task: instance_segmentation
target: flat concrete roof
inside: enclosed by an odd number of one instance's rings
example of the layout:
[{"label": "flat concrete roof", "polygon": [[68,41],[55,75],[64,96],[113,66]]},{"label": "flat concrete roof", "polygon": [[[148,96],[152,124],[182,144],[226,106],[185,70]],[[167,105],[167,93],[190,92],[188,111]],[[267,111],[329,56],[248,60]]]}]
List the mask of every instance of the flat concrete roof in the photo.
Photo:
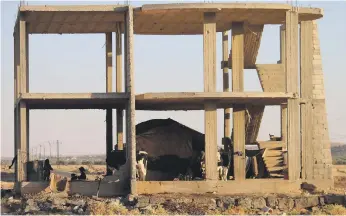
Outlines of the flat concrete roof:
[{"label": "flat concrete roof", "polygon": [[[218,109],[234,107],[232,106],[235,104],[269,105],[279,105],[288,101],[287,99],[292,98],[293,94],[289,93],[273,92],[197,92],[167,92],[165,93],[151,93],[139,94],[135,96],[136,104],[136,110],[204,110],[204,106],[206,101],[214,103]],[[115,109],[125,109],[127,103],[129,99],[128,93],[22,93],[19,99],[25,101],[29,109],[106,109],[110,108]]]},{"label": "flat concrete roof", "polygon": [[[181,3],[177,4],[151,4],[140,7],[134,7],[134,34],[140,34],[163,35],[203,34],[203,12],[216,12],[217,32],[229,30],[232,22],[238,22],[243,21],[253,25],[274,24],[283,24],[285,21],[285,11],[292,9],[291,5],[285,4],[263,3]],[[42,34],[49,33],[93,33],[116,32],[116,22],[123,22],[128,5],[97,5],[75,6],[21,6],[19,10],[28,23],[28,32],[32,34],[38,33]],[[323,15],[323,11],[319,8],[305,8],[301,7],[297,9],[299,16],[299,21],[320,19]]]},{"label": "flat concrete roof", "polygon": [[106,109],[110,108],[115,109],[124,109],[125,105],[129,98],[128,93],[24,93],[19,97],[19,101],[21,100],[25,101],[28,108],[31,109]]},{"label": "flat concrete roof", "polygon": [[271,92],[168,92],[164,93],[148,93],[136,95],[136,110],[205,110],[205,102],[211,102],[216,105],[217,109],[231,108],[235,105],[245,105],[249,104],[254,105],[279,105],[283,103],[286,103],[289,98],[293,98],[293,94],[289,93]]}]

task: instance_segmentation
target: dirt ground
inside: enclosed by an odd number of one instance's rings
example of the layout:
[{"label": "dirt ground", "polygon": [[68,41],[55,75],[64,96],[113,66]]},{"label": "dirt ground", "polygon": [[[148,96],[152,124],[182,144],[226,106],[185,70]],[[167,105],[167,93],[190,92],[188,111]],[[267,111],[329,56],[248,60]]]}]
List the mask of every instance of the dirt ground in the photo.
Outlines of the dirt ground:
[{"label": "dirt ground", "polygon": [[[218,208],[210,209],[215,203],[209,201],[213,200],[212,194],[203,195],[203,198],[209,202],[200,204],[181,202],[167,202],[163,205],[160,204],[156,205],[146,204],[145,207],[132,207],[124,202],[125,198],[97,199],[86,197],[70,197],[63,193],[48,193],[44,192],[36,195],[26,195],[23,197],[4,197],[1,202],[2,214],[55,214],[64,215],[68,214],[81,215],[89,214],[96,215],[137,215],[141,214],[148,215],[179,215],[229,215],[260,214],[264,214],[263,210],[259,209],[251,209],[240,206],[235,206],[224,208]],[[283,210],[273,208],[272,214],[280,215],[285,214],[303,214],[346,215],[346,210],[345,206],[339,205],[329,205],[310,208]],[[329,192],[335,194],[344,195],[346,191],[346,166],[338,165],[334,167],[333,172],[335,183],[335,187],[333,191]],[[1,165],[1,189],[13,189],[14,169],[8,169],[8,165]],[[83,165],[87,170],[87,176],[90,181],[106,171],[105,165],[93,165],[89,166]],[[171,200],[179,198],[181,200],[195,200],[194,195],[188,196],[180,196],[176,194],[163,194],[161,195],[155,195],[154,200]],[[78,173],[78,168],[82,165],[66,165],[52,166],[55,171],[66,173]]]},{"label": "dirt ground", "polygon": [[[71,173],[75,173],[78,174],[79,172],[78,168],[82,166],[87,170],[86,172],[88,180],[94,180],[96,176],[103,175],[106,171],[106,166],[104,165],[59,165],[61,166],[56,165],[52,165],[52,166],[54,170],[53,171],[63,172],[67,174]],[[1,164],[1,188],[4,188],[9,189],[8,187],[12,185],[13,187],[14,177],[14,167],[11,168],[13,169],[9,169],[8,165]]]},{"label": "dirt ground", "polygon": [[[56,165],[52,165],[53,169],[60,172],[71,173],[79,173],[78,168],[82,166],[87,169],[87,176],[88,180],[93,180],[98,176],[104,174],[106,171],[106,166],[104,165],[63,165],[58,166]],[[333,168],[333,173],[335,185],[334,185],[337,192],[345,193],[346,191],[346,165],[334,165]],[[1,164],[1,188],[4,189],[9,189],[13,188],[14,176],[14,166],[12,169],[8,169],[8,165]]]}]

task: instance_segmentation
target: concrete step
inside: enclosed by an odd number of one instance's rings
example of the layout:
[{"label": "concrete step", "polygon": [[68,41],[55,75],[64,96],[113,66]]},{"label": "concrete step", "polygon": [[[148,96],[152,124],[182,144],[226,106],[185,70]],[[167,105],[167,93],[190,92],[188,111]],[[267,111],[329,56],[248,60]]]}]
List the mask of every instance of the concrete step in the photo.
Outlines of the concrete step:
[{"label": "concrete step", "polygon": [[279,167],[284,166],[283,162],[273,162],[271,163],[266,163],[267,170],[268,169],[269,169],[273,167]]},{"label": "concrete step", "polygon": [[284,175],[282,174],[271,173],[270,176],[272,178],[284,178]]},{"label": "concrete step", "polygon": [[282,172],[284,170],[284,166],[277,166],[273,167],[267,167],[268,172],[272,173],[273,172]]},{"label": "concrete step", "polygon": [[266,153],[264,158],[269,157],[273,157],[282,156],[282,151],[280,150],[268,150]]}]

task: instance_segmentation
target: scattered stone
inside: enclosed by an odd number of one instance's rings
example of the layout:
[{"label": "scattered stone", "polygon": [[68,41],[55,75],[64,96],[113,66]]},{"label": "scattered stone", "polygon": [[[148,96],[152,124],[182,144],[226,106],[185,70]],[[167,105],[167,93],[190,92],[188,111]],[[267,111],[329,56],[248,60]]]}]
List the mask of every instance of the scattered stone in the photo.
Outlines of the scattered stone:
[{"label": "scattered stone", "polygon": [[278,207],[278,202],[277,198],[273,196],[269,196],[268,198],[267,196],[267,201],[266,203],[268,207],[275,208],[277,205]]},{"label": "scattered stone", "polygon": [[224,208],[224,204],[222,200],[220,199],[216,199],[216,206],[219,208]]},{"label": "scattered stone", "polygon": [[8,197],[8,196],[12,196],[13,194],[12,195],[12,190],[10,189],[1,189],[1,198]]},{"label": "scattered stone", "polygon": [[223,203],[225,208],[227,208],[232,207],[236,205],[236,199],[232,197],[224,196],[226,197],[221,197],[220,199]]},{"label": "scattered stone", "polygon": [[309,197],[304,197],[295,199],[295,207],[298,209],[303,209],[313,207],[319,205],[319,201],[317,196],[313,196]]},{"label": "scattered stone", "polygon": [[28,199],[26,202],[27,205],[34,206],[35,204],[34,200],[32,199]]},{"label": "scattered stone", "polygon": [[289,210],[293,209],[294,205],[294,200],[291,198],[278,198],[278,208],[281,210]]},{"label": "scattered stone", "polygon": [[31,213],[36,212],[40,210],[35,202],[31,199],[29,199],[28,201],[27,199],[25,210],[24,208],[24,213]]},{"label": "scattered stone", "polygon": [[137,198],[137,203],[135,205],[136,208],[144,208],[148,206],[149,206],[149,197],[145,196],[141,196]]},{"label": "scattered stone", "polygon": [[125,204],[128,205],[132,206],[136,204],[136,200],[137,200],[135,196],[131,194],[127,195],[127,196],[125,200]]},{"label": "scattered stone", "polygon": [[52,204],[56,206],[61,206],[66,204],[66,201],[64,199],[58,198],[56,198],[52,200]]},{"label": "scattered stone", "polygon": [[261,209],[264,214],[272,214],[273,213],[273,209],[269,207],[266,206]]},{"label": "scattered stone", "polygon": [[11,211],[7,206],[3,205],[1,205],[1,214],[4,214],[11,213]]},{"label": "scattered stone", "polygon": [[153,205],[155,205],[162,204],[166,202],[166,199],[162,197],[155,196],[151,196],[149,199],[149,203]]},{"label": "scattered stone", "polygon": [[210,198],[201,196],[202,197],[197,197],[192,200],[192,202],[198,205],[202,205],[207,206],[210,204]]},{"label": "scattered stone", "polygon": [[180,198],[175,198],[174,201],[178,203],[192,203],[193,199],[192,201],[192,198],[184,197],[178,197]]},{"label": "scattered stone", "polygon": [[209,210],[217,209],[215,208],[217,207],[216,200],[214,199],[212,199],[211,198],[210,203],[208,206]]},{"label": "scattered stone", "polygon": [[305,215],[309,214],[309,211],[308,210],[303,208],[303,209],[300,210],[300,215]]},{"label": "scattered stone", "polygon": [[145,208],[141,208],[142,215],[143,214],[149,215],[152,214],[153,210],[152,206],[150,205],[146,206]]},{"label": "scattered stone", "polygon": [[252,203],[252,208],[257,209],[262,209],[265,205],[266,207],[266,201],[263,197],[259,197],[257,198],[253,198]]},{"label": "scattered stone", "polygon": [[306,190],[310,192],[314,192],[316,190],[316,186],[312,184],[306,183],[308,182],[303,182],[301,185],[301,189]]},{"label": "scattered stone", "polygon": [[326,205],[325,204],[325,198],[322,196],[320,196],[319,199],[319,204],[322,206]]},{"label": "scattered stone", "polygon": [[41,211],[49,211],[51,209],[52,205],[52,204],[48,202],[43,202],[45,203],[39,203],[38,206],[40,210]]},{"label": "scattered stone", "polygon": [[330,204],[338,204],[343,205],[345,200],[343,199],[345,199],[343,195],[326,195],[325,197],[324,195],[325,203]]},{"label": "scattered stone", "polygon": [[86,204],[86,201],[84,200],[68,200],[67,199],[66,204],[75,206],[79,206],[83,208]]},{"label": "scattered stone", "polygon": [[84,212],[85,211],[81,208],[79,208],[77,212],[80,214],[83,214]]},{"label": "scattered stone", "polygon": [[245,197],[243,198],[239,198],[237,204],[239,206],[247,208],[252,208],[252,202],[251,198]]},{"label": "scattered stone", "polygon": [[71,195],[76,198],[81,198],[83,196],[78,193],[74,193],[76,194]]},{"label": "scattered stone", "polygon": [[79,209],[79,206],[75,206],[73,209],[73,212],[76,212],[77,213]]}]

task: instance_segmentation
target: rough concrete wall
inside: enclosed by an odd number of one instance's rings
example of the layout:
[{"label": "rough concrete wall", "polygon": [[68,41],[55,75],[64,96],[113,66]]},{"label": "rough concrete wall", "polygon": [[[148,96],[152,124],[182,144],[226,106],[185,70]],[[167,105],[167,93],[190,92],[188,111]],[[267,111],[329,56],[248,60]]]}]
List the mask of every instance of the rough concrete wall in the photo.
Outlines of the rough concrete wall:
[{"label": "rough concrete wall", "polygon": [[313,75],[312,79],[313,85],[313,98],[312,102],[313,114],[313,138],[312,140],[314,148],[314,152],[313,179],[332,179],[332,162],[330,141],[329,136],[327,116],[325,100],[324,80],[323,73],[321,55],[317,24],[316,22],[313,22]]}]

